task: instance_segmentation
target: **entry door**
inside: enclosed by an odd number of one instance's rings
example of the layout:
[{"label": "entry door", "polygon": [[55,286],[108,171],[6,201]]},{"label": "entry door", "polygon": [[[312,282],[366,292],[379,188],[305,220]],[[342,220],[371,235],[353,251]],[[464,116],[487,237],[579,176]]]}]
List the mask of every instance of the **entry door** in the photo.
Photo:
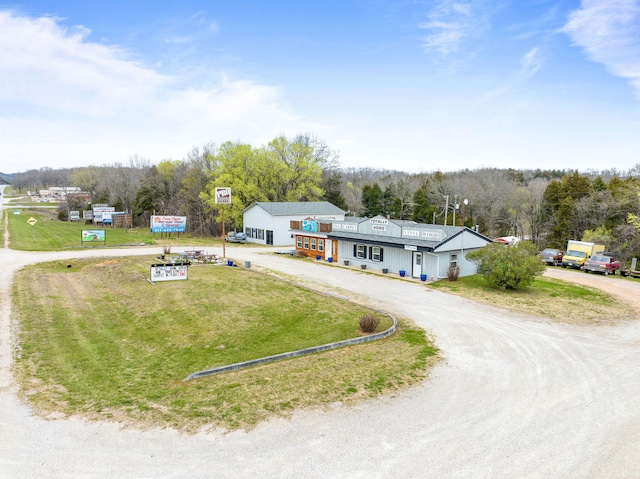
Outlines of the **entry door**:
[{"label": "entry door", "polygon": [[422,266],[423,254],[422,252],[414,251],[413,254],[413,267],[412,276],[415,277],[419,277],[422,273]]},{"label": "entry door", "polygon": [[269,245],[273,245],[273,231],[271,230],[266,230],[266,244]]}]

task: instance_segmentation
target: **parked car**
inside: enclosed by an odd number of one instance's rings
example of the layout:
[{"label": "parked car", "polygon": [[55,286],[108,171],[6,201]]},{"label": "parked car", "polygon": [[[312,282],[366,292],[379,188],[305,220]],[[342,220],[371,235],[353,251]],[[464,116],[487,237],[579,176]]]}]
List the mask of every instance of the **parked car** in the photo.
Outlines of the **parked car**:
[{"label": "parked car", "polygon": [[620,262],[611,256],[598,255],[594,255],[585,261],[584,268],[583,268],[585,272],[595,272],[604,274],[605,276],[609,274],[615,274],[621,268]]},{"label": "parked car", "polygon": [[237,243],[246,243],[247,239],[247,234],[242,232],[238,232],[234,231],[228,233],[225,239],[226,242]]},{"label": "parked car", "polygon": [[540,252],[538,256],[540,257],[543,262],[549,265],[558,266],[562,263],[562,258],[564,254],[563,250],[551,248],[545,248]]}]

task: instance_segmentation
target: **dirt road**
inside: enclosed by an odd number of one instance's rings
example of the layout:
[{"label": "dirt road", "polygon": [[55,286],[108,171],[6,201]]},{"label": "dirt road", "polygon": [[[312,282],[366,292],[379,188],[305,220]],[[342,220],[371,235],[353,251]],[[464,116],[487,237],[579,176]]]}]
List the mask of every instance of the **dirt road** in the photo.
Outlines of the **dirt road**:
[{"label": "dirt road", "polygon": [[121,429],[118,424],[88,423],[74,419],[42,419],[34,416],[18,398],[10,372],[11,334],[7,296],[12,272],[22,264],[61,255],[57,254],[27,255],[2,249],[0,277],[0,477],[5,478],[194,478],[446,478],[640,478],[640,322],[621,322],[609,327],[566,325],[524,316],[427,289],[422,284],[350,270],[322,263],[299,261],[227,245],[227,254],[238,262],[251,261],[253,267],[270,269],[315,283],[319,287],[357,297],[370,304],[410,318],[432,333],[444,359],[428,381],[404,393],[371,401],[349,408],[338,405],[327,411],[299,411],[289,420],[275,420],[261,425],[252,431],[226,434],[210,430],[188,437],[170,429],[147,430]]}]

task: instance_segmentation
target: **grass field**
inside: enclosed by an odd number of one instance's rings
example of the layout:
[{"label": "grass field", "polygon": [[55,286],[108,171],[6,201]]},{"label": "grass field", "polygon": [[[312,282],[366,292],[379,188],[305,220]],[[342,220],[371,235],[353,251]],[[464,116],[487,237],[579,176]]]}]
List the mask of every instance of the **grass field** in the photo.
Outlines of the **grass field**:
[{"label": "grass field", "polygon": [[603,323],[610,323],[612,318],[625,319],[635,319],[635,314],[629,311],[628,306],[620,303],[617,299],[602,291],[550,278],[540,277],[536,278],[531,286],[523,290],[505,291],[489,287],[483,277],[478,275],[461,278],[454,282],[440,281],[432,284],[431,287],[450,293],[462,296],[485,303],[509,309],[518,312],[566,322],[586,324]]},{"label": "grass field", "polygon": [[[207,426],[225,429],[250,428],[271,415],[287,415],[295,408],[320,408],[338,400],[347,403],[408,387],[426,376],[428,361],[435,361],[435,352],[422,330],[402,320],[397,333],[387,339],[231,373],[183,382],[187,375],[198,370],[359,336],[358,320],[368,309],[339,299],[318,294],[243,268],[223,266],[190,266],[188,280],[150,284],[147,280],[152,257],[74,261],[70,269],[65,261],[29,266],[16,274],[13,290],[13,319],[19,324],[15,368],[23,397],[41,414],[72,415],[150,425],[170,426],[191,432]],[[385,316],[378,329],[386,329],[392,322]]]},{"label": "grass field", "polygon": [[[184,247],[215,244],[220,242],[220,238],[196,238],[186,233],[154,234],[147,228],[137,228],[129,229],[94,226],[79,222],[58,221],[55,209],[45,208],[32,209],[19,209],[20,214],[14,214],[14,210],[7,210],[9,231],[9,247],[16,250],[29,251],[55,251],[67,249],[116,247],[130,245],[170,245],[178,247]],[[81,242],[82,230],[104,229],[106,233],[106,243]],[[29,223],[30,217],[36,220],[34,226]]]}]

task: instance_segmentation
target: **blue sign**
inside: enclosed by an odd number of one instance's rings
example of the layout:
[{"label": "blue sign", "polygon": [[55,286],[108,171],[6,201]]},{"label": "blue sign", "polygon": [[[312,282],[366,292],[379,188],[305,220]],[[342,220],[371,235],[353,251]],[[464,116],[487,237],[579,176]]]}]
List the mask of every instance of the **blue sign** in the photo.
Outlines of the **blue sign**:
[{"label": "blue sign", "polygon": [[317,232],[317,222],[314,220],[302,220],[302,230],[305,231],[313,232]]}]

